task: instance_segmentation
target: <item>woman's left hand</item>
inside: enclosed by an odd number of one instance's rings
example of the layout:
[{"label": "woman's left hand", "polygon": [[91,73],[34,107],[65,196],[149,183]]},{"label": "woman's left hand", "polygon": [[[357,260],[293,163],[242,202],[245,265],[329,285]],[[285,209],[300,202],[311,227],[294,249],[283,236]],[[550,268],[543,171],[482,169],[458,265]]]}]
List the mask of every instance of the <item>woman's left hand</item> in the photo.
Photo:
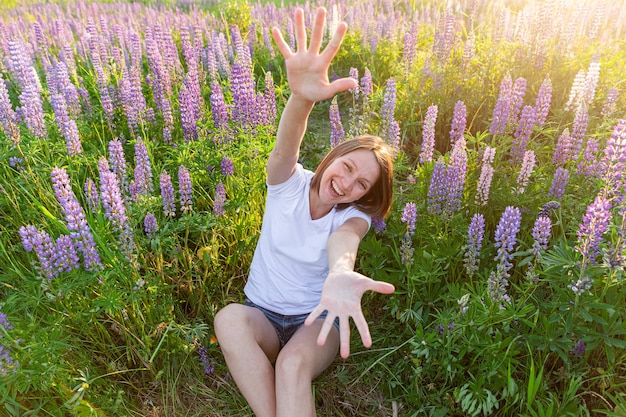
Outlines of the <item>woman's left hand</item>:
[{"label": "woman's left hand", "polygon": [[393,285],[385,282],[377,281],[351,270],[345,270],[337,272],[331,272],[326,279],[322,292],[320,303],[309,315],[304,324],[309,325],[313,323],[317,317],[325,311],[328,312],[317,341],[318,345],[323,345],[333,325],[335,318],[339,317],[340,327],[340,353],[343,358],[348,358],[350,351],[350,331],[349,318],[352,317],[359,332],[364,346],[369,347],[373,344],[368,325],[364,317],[361,307],[361,299],[364,293],[369,290],[384,294],[392,294],[395,290]]}]

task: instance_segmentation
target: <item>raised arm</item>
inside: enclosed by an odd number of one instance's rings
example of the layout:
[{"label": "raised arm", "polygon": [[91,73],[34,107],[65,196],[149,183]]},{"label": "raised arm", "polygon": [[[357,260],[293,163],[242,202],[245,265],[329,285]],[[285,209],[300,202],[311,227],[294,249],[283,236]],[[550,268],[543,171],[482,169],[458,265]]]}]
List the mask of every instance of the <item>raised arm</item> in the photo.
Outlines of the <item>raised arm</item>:
[{"label": "raised arm", "polygon": [[323,38],[326,15],[325,8],[319,8],[316,14],[312,31],[310,43],[307,48],[307,37],[302,8],[295,11],[295,30],[297,51],[293,52],[283,38],[279,29],[273,28],[272,33],[278,48],[284,58],[291,95],[281,115],[276,137],[276,142],[267,163],[267,183],[272,184],[280,184],[289,178],[295,169],[302,140],[306,131],[308,118],[316,102],[331,98],[339,92],[356,87],[356,81],[349,77],[343,78],[330,83],[328,77],[328,70],[331,62],[339,49],[347,28],[345,23],[340,23],[328,45],[320,52]]},{"label": "raised arm", "polygon": [[369,228],[366,221],[360,218],[352,218],[331,234],[327,246],[327,250],[329,262],[329,274],[325,282],[320,303],[305,321],[305,325],[310,325],[324,310],[328,311],[325,321],[318,338],[318,344],[323,345],[333,325],[334,318],[338,317],[340,322],[340,353],[343,358],[349,357],[350,348],[350,332],[349,319],[352,318],[361,336],[362,343],[366,347],[370,347],[372,343],[368,325],[361,310],[361,299],[363,294],[369,290],[385,294],[393,293],[396,288],[391,284],[374,280],[354,271],[356,256],[360,241]]}]

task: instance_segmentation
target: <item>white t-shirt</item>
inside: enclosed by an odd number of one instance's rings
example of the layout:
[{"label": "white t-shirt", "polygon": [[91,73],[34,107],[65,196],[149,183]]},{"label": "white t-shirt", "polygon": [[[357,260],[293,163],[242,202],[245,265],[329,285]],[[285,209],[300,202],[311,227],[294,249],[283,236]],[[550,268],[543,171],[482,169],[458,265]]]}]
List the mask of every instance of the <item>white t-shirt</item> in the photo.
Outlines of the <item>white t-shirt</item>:
[{"label": "white t-shirt", "polygon": [[325,217],[314,220],[310,218],[309,197],[310,184],[313,172],[305,170],[299,163],[294,173],[284,184],[269,185],[261,233],[251,265],[248,280],[244,288],[245,295],[257,305],[280,314],[290,315],[310,313],[319,303],[323,286],[329,270],[326,247],[330,234],[349,219],[355,217],[362,218],[371,224],[371,217],[351,206],[343,210],[332,209]]}]

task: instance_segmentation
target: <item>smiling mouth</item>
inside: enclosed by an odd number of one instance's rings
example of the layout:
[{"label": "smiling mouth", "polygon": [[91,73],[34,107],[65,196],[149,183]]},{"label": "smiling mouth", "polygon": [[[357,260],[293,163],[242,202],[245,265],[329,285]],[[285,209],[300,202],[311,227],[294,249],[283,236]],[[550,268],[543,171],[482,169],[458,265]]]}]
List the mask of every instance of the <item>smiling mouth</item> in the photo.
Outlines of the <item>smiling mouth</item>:
[{"label": "smiling mouth", "polygon": [[334,181],[335,180],[331,180],[331,186],[332,188],[335,192],[337,194],[340,196],[344,196],[345,194],[341,192],[339,188],[336,185]]}]

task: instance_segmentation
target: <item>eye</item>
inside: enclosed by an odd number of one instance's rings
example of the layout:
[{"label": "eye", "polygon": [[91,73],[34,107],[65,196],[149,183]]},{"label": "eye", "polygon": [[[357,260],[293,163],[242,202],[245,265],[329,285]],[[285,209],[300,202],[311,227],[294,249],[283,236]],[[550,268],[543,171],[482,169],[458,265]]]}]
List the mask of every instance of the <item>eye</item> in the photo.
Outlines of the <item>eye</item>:
[{"label": "eye", "polygon": [[368,189],[367,188],[367,184],[363,181],[359,181],[359,186],[364,190]]},{"label": "eye", "polygon": [[344,168],[349,172],[353,171],[352,170],[351,166],[347,163],[344,162]]}]

